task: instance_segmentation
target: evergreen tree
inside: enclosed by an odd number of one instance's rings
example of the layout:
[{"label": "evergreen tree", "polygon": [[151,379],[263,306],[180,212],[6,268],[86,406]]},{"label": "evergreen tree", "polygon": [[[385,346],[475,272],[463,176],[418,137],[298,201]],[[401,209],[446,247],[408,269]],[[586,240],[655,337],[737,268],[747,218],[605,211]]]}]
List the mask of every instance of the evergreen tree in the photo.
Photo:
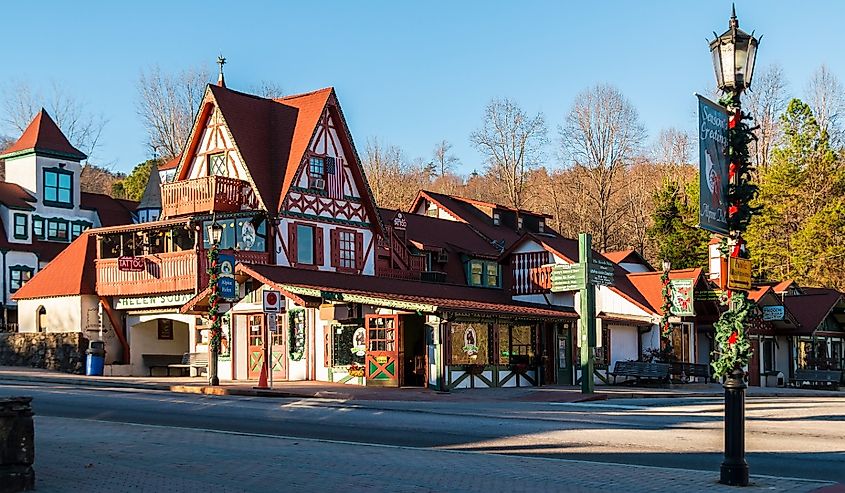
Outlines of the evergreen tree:
[{"label": "evergreen tree", "polygon": [[112,195],[116,197],[136,201],[140,201],[148,182],[153,164],[158,162],[155,160],[147,160],[137,165],[127,177],[113,184],[112,189]]},{"label": "evergreen tree", "polygon": [[653,199],[654,203],[653,224],[649,229],[649,236],[655,244],[658,254],[658,258],[662,261],[670,261],[673,269],[704,267],[707,266],[709,233],[694,226],[697,222],[697,197],[690,197],[688,193],[694,186],[682,186],[672,180],[665,180],[661,188],[655,192]]}]

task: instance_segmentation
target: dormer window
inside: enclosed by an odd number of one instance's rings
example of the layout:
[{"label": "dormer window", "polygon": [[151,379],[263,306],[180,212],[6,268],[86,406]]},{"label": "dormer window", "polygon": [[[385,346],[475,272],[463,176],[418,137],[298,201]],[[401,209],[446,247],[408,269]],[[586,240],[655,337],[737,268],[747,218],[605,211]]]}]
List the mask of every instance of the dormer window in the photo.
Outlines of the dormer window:
[{"label": "dormer window", "polygon": [[14,213],[14,238],[17,239],[24,240],[28,239],[28,216],[25,214]]},{"label": "dormer window", "polygon": [[73,194],[73,172],[57,168],[51,169],[44,169],[43,175],[44,181],[43,191],[44,189],[43,200],[45,205],[59,207],[65,207],[69,208],[73,206],[72,202]]},{"label": "dormer window", "polygon": [[523,219],[520,215],[517,219],[517,229],[519,230],[523,229]]},{"label": "dormer window", "polygon": [[540,233],[544,233],[545,231],[545,222],[542,220],[540,220],[538,226],[538,232]]},{"label": "dormer window", "polygon": [[228,169],[226,163],[225,153],[216,153],[208,156],[208,172],[209,176],[228,176]]},{"label": "dormer window", "polygon": [[499,212],[494,212],[493,215],[493,224],[497,226],[501,225],[501,216]]},{"label": "dormer window", "polygon": [[489,287],[500,287],[500,271],[498,263],[493,261],[471,260],[468,264],[468,284],[472,286]]}]

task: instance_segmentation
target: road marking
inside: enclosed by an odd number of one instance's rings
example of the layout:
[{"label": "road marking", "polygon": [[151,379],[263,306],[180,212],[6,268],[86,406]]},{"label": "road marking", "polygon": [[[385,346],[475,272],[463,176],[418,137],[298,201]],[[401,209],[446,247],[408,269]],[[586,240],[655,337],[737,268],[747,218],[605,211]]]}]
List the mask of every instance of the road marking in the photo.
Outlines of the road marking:
[{"label": "road marking", "polygon": [[[622,463],[546,457],[539,457],[513,454],[491,453],[468,450],[445,449],[432,447],[419,447],[361,442],[352,441],[301,437],[286,435],[276,435],[201,428],[147,424],[102,420],[86,418],[76,418],[52,417],[47,419],[60,419],[85,421],[113,425],[122,425],[186,431],[194,431],[227,435],[286,440],[291,441],[306,441],[316,443],[372,447],[397,450],[423,451],[465,455],[479,455],[492,458],[497,456],[530,460],[577,464],[613,466],[621,466],[635,469],[658,470],[675,470],[698,474],[715,472],[707,470],[654,466]],[[823,486],[838,484],[832,481],[816,480],[803,478],[783,477],[752,474],[752,478],[795,481],[816,484]]]},{"label": "road marking", "polygon": [[550,402],[547,404],[558,406],[567,406],[585,408],[613,409],[634,410],[641,410],[650,409],[650,406],[639,406],[615,404],[602,404],[586,402]]}]

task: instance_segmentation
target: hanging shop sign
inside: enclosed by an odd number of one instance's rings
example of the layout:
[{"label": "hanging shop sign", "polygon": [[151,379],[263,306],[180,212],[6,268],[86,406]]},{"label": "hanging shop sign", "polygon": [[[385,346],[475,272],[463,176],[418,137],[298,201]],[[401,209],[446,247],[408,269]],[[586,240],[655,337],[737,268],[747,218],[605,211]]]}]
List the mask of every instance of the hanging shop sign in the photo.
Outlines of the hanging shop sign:
[{"label": "hanging shop sign", "polygon": [[588,264],[588,284],[601,285],[605,286],[614,284],[614,264],[607,260],[591,258],[590,262]]},{"label": "hanging shop sign", "polygon": [[151,296],[135,297],[114,297],[114,308],[118,310],[135,309],[143,309],[164,307],[177,306],[183,305],[189,301],[194,297],[194,293],[177,293],[173,294],[167,294]]},{"label": "hanging shop sign", "polygon": [[145,257],[122,256],[118,258],[118,270],[124,272],[143,272],[145,269]]},{"label": "hanging shop sign", "polygon": [[750,290],[752,285],[751,280],[752,263],[750,259],[746,259],[735,257],[730,257],[728,260],[728,279],[727,288],[733,290]]},{"label": "hanging shop sign", "polygon": [[234,276],[235,256],[228,254],[219,254],[218,258],[219,274],[217,283],[218,285],[218,293],[223,299],[232,301],[236,299],[237,288]]},{"label": "hanging shop sign", "polygon": [[697,94],[699,102],[699,128],[698,126],[700,181],[699,227],[709,231],[721,234],[728,234],[727,199],[729,180],[729,165],[727,157],[729,113],[724,107]]},{"label": "hanging shop sign", "polygon": [[676,279],[670,281],[671,299],[671,307],[670,311],[673,315],[682,317],[687,316],[695,316],[694,307],[694,301],[695,297],[694,290],[694,281],[691,279]]},{"label": "hanging shop sign", "polygon": [[772,306],[762,306],[762,321],[781,321],[785,319],[785,309],[783,305],[776,305]]}]

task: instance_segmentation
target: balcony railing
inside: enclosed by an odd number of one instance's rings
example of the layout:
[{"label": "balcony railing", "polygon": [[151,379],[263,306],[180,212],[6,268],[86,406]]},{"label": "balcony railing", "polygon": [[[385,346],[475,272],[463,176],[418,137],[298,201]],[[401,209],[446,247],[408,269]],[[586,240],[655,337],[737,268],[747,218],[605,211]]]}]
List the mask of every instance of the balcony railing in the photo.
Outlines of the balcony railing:
[{"label": "balcony railing", "polygon": [[220,176],[208,176],[200,178],[179,181],[163,184],[161,188],[162,218],[168,218],[201,213],[224,212],[236,212],[240,210],[243,202],[244,190],[249,184],[241,180]]},{"label": "balcony railing", "polygon": [[155,254],[142,257],[144,261],[144,271],[121,271],[118,267],[118,258],[98,259],[96,263],[97,285],[97,293],[102,296],[140,295],[158,293],[191,291],[195,289],[197,281],[197,261],[196,254],[192,249],[187,251]]}]

